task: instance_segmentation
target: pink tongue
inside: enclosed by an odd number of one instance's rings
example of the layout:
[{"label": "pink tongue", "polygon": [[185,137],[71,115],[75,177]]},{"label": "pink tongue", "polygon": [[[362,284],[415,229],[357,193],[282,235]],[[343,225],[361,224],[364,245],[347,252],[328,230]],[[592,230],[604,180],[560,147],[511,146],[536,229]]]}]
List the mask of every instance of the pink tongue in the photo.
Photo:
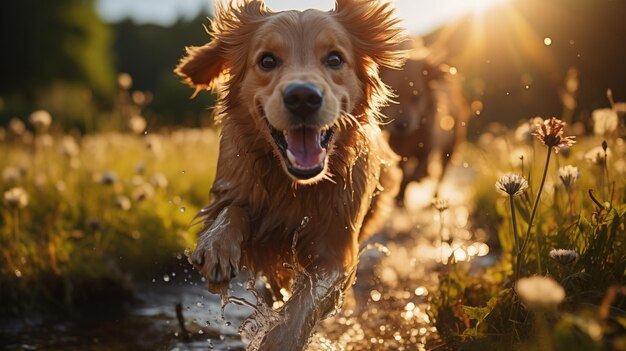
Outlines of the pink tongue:
[{"label": "pink tongue", "polygon": [[315,167],[321,163],[321,156],[324,150],[322,148],[320,144],[320,132],[317,130],[305,127],[301,127],[301,128],[289,130],[286,136],[286,138],[288,145],[288,149],[292,154],[294,156],[298,166],[309,168]]}]

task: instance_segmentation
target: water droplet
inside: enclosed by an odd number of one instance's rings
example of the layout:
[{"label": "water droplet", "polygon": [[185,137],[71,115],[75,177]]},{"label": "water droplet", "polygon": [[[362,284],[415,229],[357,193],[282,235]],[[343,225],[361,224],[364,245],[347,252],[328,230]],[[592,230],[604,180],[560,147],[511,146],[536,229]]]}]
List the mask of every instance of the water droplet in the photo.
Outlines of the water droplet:
[{"label": "water droplet", "polygon": [[148,133],[148,132],[146,129],[144,132],[144,135],[147,135]]},{"label": "water droplet", "polygon": [[185,207],[181,207],[180,210],[181,213],[183,213],[187,210],[186,209]]},{"label": "water droplet", "polygon": [[552,43],[552,39],[548,37],[544,38],[544,43],[546,46],[550,46]]},{"label": "water droplet", "polygon": [[169,274],[168,276],[167,274],[163,276],[163,280],[166,282],[169,282],[170,280]]},{"label": "water droplet", "polygon": [[181,174],[185,175],[183,174],[186,174],[186,172],[187,171],[183,170],[182,169]]}]

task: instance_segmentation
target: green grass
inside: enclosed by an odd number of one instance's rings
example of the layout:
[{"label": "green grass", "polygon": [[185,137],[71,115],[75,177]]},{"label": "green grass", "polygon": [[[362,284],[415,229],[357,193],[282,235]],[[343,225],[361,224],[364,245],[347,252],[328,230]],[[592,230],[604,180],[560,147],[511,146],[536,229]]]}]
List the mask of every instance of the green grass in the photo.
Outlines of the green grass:
[{"label": "green grass", "polygon": [[[513,131],[500,131],[496,133],[486,133],[468,153],[473,165],[480,173],[476,187],[476,208],[482,209],[474,216],[475,224],[497,232],[501,253],[495,265],[477,272],[471,271],[467,263],[461,262],[448,266],[440,276],[440,294],[432,300],[437,328],[450,349],[477,350],[614,350],[626,348],[626,300],[624,292],[626,265],[626,169],[625,165],[626,143],[617,133],[603,136],[579,136],[570,152],[552,155],[543,192],[537,204],[536,216],[529,231],[529,222],[546,160],[547,147],[534,138],[516,140]],[[553,309],[538,311],[524,304],[515,290],[513,225],[509,197],[500,195],[493,186],[500,175],[493,174],[494,169],[504,173],[512,172],[522,175],[529,181],[530,188],[515,198],[517,229],[523,243],[530,232],[520,263],[520,278],[535,275],[551,277],[565,289],[565,300]],[[565,188],[557,174],[558,167],[572,164],[581,171],[582,176],[570,189]],[[552,249],[574,250],[580,256],[575,262],[565,266],[549,256]],[[608,143],[608,163],[594,163],[589,160],[588,150],[600,146],[605,139]],[[523,169],[518,156],[525,154]]]},{"label": "green grass", "polygon": [[33,138],[27,132],[19,135],[9,133],[0,145],[0,169],[3,173],[0,195],[14,188],[22,188],[29,204],[13,206],[5,200],[0,208],[0,311],[16,315],[30,309],[76,306],[94,301],[94,297],[113,300],[130,297],[132,292],[130,285],[133,281],[151,279],[178,260],[186,247],[193,247],[196,234],[189,231],[194,216],[206,202],[215,172],[217,143],[218,136],[215,130],[182,130],[161,134],[134,135],[130,134],[104,133],[79,137],[41,133]]}]

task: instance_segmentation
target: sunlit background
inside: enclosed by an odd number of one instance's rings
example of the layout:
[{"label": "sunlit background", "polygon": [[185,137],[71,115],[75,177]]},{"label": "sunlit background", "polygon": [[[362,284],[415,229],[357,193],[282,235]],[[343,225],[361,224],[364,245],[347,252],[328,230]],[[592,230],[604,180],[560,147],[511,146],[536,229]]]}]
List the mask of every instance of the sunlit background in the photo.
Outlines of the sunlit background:
[{"label": "sunlit background", "polygon": [[[625,328],[624,319],[610,320],[609,314],[626,311],[626,300],[622,298],[599,314],[588,307],[601,303],[608,286],[624,285],[625,235],[608,236],[607,230],[625,233],[624,181],[626,174],[626,20],[626,0],[398,0],[393,2],[417,49],[411,54],[421,60],[419,73],[402,77],[414,97],[420,82],[428,81],[426,95],[456,90],[462,98],[437,101],[429,117],[442,131],[458,133],[457,149],[429,160],[427,178],[408,183],[402,207],[395,207],[386,227],[373,238],[379,243],[362,255],[354,294],[357,307],[349,306],[321,327],[310,350],[451,350],[482,332],[503,337],[505,348],[518,341],[519,349],[543,351],[550,349],[525,342],[544,335],[533,323],[558,321],[560,336],[585,350],[598,350]],[[244,350],[238,328],[251,310],[228,305],[222,320],[220,296],[207,293],[205,283],[185,259],[185,249],[196,245],[194,217],[206,204],[216,169],[220,131],[212,119],[216,95],[206,92],[190,100],[192,92],[172,71],[189,45],[203,45],[210,39],[205,31],[213,4],[208,0],[15,0],[0,2],[0,196],[0,349],[91,350]],[[506,205],[515,203],[496,191],[493,183],[505,172],[518,172],[527,177],[531,187],[517,199],[519,228],[526,226],[547,148],[530,133],[535,124],[552,115],[567,121],[566,134],[576,135],[577,144],[548,158],[546,187],[531,229],[541,234],[528,242],[527,273],[551,276],[567,287],[568,298],[585,306],[580,314],[569,300],[562,316],[550,314],[549,321],[527,314],[512,294],[513,224]],[[268,6],[275,11],[311,8],[330,10],[335,3],[329,0],[266,0]],[[565,267],[551,255],[554,248],[568,249],[577,263]],[[455,101],[468,108],[470,116],[462,121],[450,112]],[[567,164],[578,185],[564,185],[560,167]],[[250,300],[241,275],[232,290]],[[441,184],[435,174],[443,172],[442,159],[451,160]],[[441,80],[430,86],[430,71]],[[470,349],[491,349],[482,345]]]},{"label": "sunlit background", "polygon": [[[115,22],[130,17],[140,23],[153,23],[163,25],[171,25],[181,18],[188,19],[194,18],[199,12],[209,12],[212,7],[212,2],[208,0],[136,0],[132,1],[118,0],[98,0],[97,7],[99,12],[106,21]],[[394,3],[398,10],[399,15],[404,19],[404,24],[412,34],[421,35],[426,33],[445,23],[458,18],[469,12],[480,13],[495,5],[504,3],[508,0],[453,0],[439,1],[417,0],[396,0]],[[299,10],[314,8],[322,10],[330,10],[334,5],[334,1],[326,0],[302,0],[298,1],[284,0],[269,0],[265,2],[274,11],[290,10],[294,9]]]}]

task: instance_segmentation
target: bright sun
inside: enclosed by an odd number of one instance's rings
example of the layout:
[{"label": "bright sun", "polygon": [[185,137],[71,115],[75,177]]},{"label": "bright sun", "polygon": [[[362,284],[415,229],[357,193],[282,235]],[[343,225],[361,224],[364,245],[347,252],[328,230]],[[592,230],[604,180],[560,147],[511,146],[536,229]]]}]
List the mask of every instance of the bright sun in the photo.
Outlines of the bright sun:
[{"label": "bright sun", "polygon": [[467,1],[466,2],[468,7],[470,7],[471,11],[475,13],[476,14],[481,14],[490,8],[496,5],[501,4],[506,2],[508,0],[469,0]]}]

